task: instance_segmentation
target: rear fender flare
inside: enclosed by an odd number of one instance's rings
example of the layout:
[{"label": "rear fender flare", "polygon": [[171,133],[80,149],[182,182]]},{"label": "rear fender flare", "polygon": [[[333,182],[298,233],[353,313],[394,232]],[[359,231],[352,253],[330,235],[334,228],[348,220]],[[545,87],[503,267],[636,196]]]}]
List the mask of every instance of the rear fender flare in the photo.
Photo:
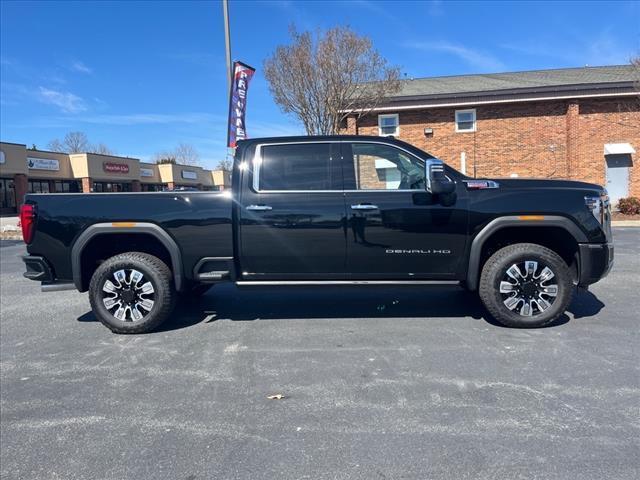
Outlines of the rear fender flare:
[{"label": "rear fender flare", "polygon": [[475,237],[471,243],[466,283],[468,289],[473,291],[477,290],[479,279],[480,264],[482,249],[483,245],[493,234],[501,229],[508,227],[559,227],[565,230],[579,243],[586,243],[588,240],[584,233],[573,221],[568,218],[559,216],[549,216],[545,215],[540,219],[532,220],[522,219],[518,216],[512,216],[498,217],[487,224]]},{"label": "rear fender flare", "polygon": [[83,250],[90,241],[97,236],[102,235],[109,235],[123,233],[143,233],[151,235],[161,242],[169,253],[172,265],[171,266],[174,278],[174,282],[176,290],[181,291],[183,287],[182,258],[181,253],[178,246],[174,240],[166,231],[156,224],[140,222],[132,222],[131,226],[122,224],[126,222],[115,222],[113,223],[102,223],[94,224],[85,229],[79,236],[72,247],[71,254],[73,281],[76,287],[80,291],[86,291],[82,282],[82,267],[81,263]]}]

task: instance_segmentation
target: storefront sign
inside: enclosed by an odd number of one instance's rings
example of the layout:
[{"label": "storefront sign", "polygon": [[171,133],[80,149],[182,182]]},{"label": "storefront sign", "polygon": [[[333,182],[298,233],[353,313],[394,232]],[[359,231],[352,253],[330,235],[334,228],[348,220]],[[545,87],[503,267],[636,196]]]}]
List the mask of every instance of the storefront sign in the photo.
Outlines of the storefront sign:
[{"label": "storefront sign", "polygon": [[57,159],[52,159],[31,157],[27,157],[27,163],[28,169],[40,170],[57,171],[60,169],[59,162]]},{"label": "storefront sign", "polygon": [[140,168],[140,176],[143,177],[152,177],[154,176],[154,172],[153,169],[149,168]]},{"label": "storefront sign", "polygon": [[129,173],[129,165],[125,163],[103,162],[103,170],[108,173],[122,173],[124,174]]},{"label": "storefront sign", "polygon": [[232,88],[230,97],[230,101],[228,125],[228,147],[236,147],[237,140],[243,140],[247,138],[245,118],[247,94],[249,83],[255,72],[255,69],[243,63],[236,61],[233,66],[233,73]]},{"label": "storefront sign", "polygon": [[184,170],[183,169],[181,174],[183,179],[186,179],[197,180],[198,177],[197,172],[193,171]]}]

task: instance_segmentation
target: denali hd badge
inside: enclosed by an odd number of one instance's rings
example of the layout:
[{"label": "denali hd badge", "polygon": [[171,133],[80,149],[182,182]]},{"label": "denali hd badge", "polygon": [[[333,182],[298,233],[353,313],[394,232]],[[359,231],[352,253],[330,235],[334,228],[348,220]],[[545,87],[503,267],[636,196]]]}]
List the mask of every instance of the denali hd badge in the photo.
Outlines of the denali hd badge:
[{"label": "denali hd badge", "polygon": [[447,249],[390,249],[386,249],[385,252],[387,254],[408,254],[441,255],[447,255],[451,254],[451,251]]}]

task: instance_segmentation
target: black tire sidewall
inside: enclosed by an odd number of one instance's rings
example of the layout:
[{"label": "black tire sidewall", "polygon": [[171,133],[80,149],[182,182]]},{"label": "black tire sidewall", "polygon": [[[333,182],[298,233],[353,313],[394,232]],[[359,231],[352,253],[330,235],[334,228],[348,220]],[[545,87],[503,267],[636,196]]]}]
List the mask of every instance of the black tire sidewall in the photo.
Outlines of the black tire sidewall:
[{"label": "black tire sidewall", "polygon": [[[572,297],[573,283],[569,269],[564,260],[554,252],[544,247],[534,244],[517,244],[503,248],[490,257],[483,268],[480,289],[480,295],[483,302],[494,318],[501,323],[510,326],[521,328],[529,328],[543,326],[553,322],[564,313]],[[511,265],[521,263],[528,260],[533,260],[546,265],[553,271],[558,287],[558,293],[550,307],[542,313],[529,317],[523,316],[507,308],[504,304],[504,299],[500,291],[500,284],[507,270]]]},{"label": "black tire sidewall", "polygon": [[[159,259],[148,254],[126,253],[111,258],[101,264],[92,277],[89,290],[90,302],[95,315],[103,324],[116,333],[143,333],[152,330],[165,320],[173,307],[173,287],[171,279],[163,269],[169,270]],[[155,292],[153,309],[141,320],[133,322],[124,322],[117,319],[107,310],[102,301],[102,288],[106,280],[112,278],[114,272],[121,269],[137,269],[152,283]]]}]

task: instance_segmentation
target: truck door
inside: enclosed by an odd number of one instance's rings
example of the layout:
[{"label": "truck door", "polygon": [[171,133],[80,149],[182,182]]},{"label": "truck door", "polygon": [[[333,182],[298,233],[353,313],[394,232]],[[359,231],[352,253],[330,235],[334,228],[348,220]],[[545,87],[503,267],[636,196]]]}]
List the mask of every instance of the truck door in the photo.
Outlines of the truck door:
[{"label": "truck door", "polygon": [[257,145],[254,157],[243,179],[240,213],[240,236],[242,275],[243,280],[274,280],[319,279],[336,278],[344,273],[346,257],[345,222],[345,207],[339,142],[308,142]]},{"label": "truck door", "polygon": [[410,280],[426,279],[439,280],[454,279],[460,275],[461,260],[464,256],[467,232],[467,209],[466,190],[459,184],[456,195],[452,195],[445,207],[437,197],[425,191],[425,161],[408,151],[392,145],[363,140],[343,142],[345,197],[348,220],[347,243],[347,270],[355,276],[385,279]]}]

